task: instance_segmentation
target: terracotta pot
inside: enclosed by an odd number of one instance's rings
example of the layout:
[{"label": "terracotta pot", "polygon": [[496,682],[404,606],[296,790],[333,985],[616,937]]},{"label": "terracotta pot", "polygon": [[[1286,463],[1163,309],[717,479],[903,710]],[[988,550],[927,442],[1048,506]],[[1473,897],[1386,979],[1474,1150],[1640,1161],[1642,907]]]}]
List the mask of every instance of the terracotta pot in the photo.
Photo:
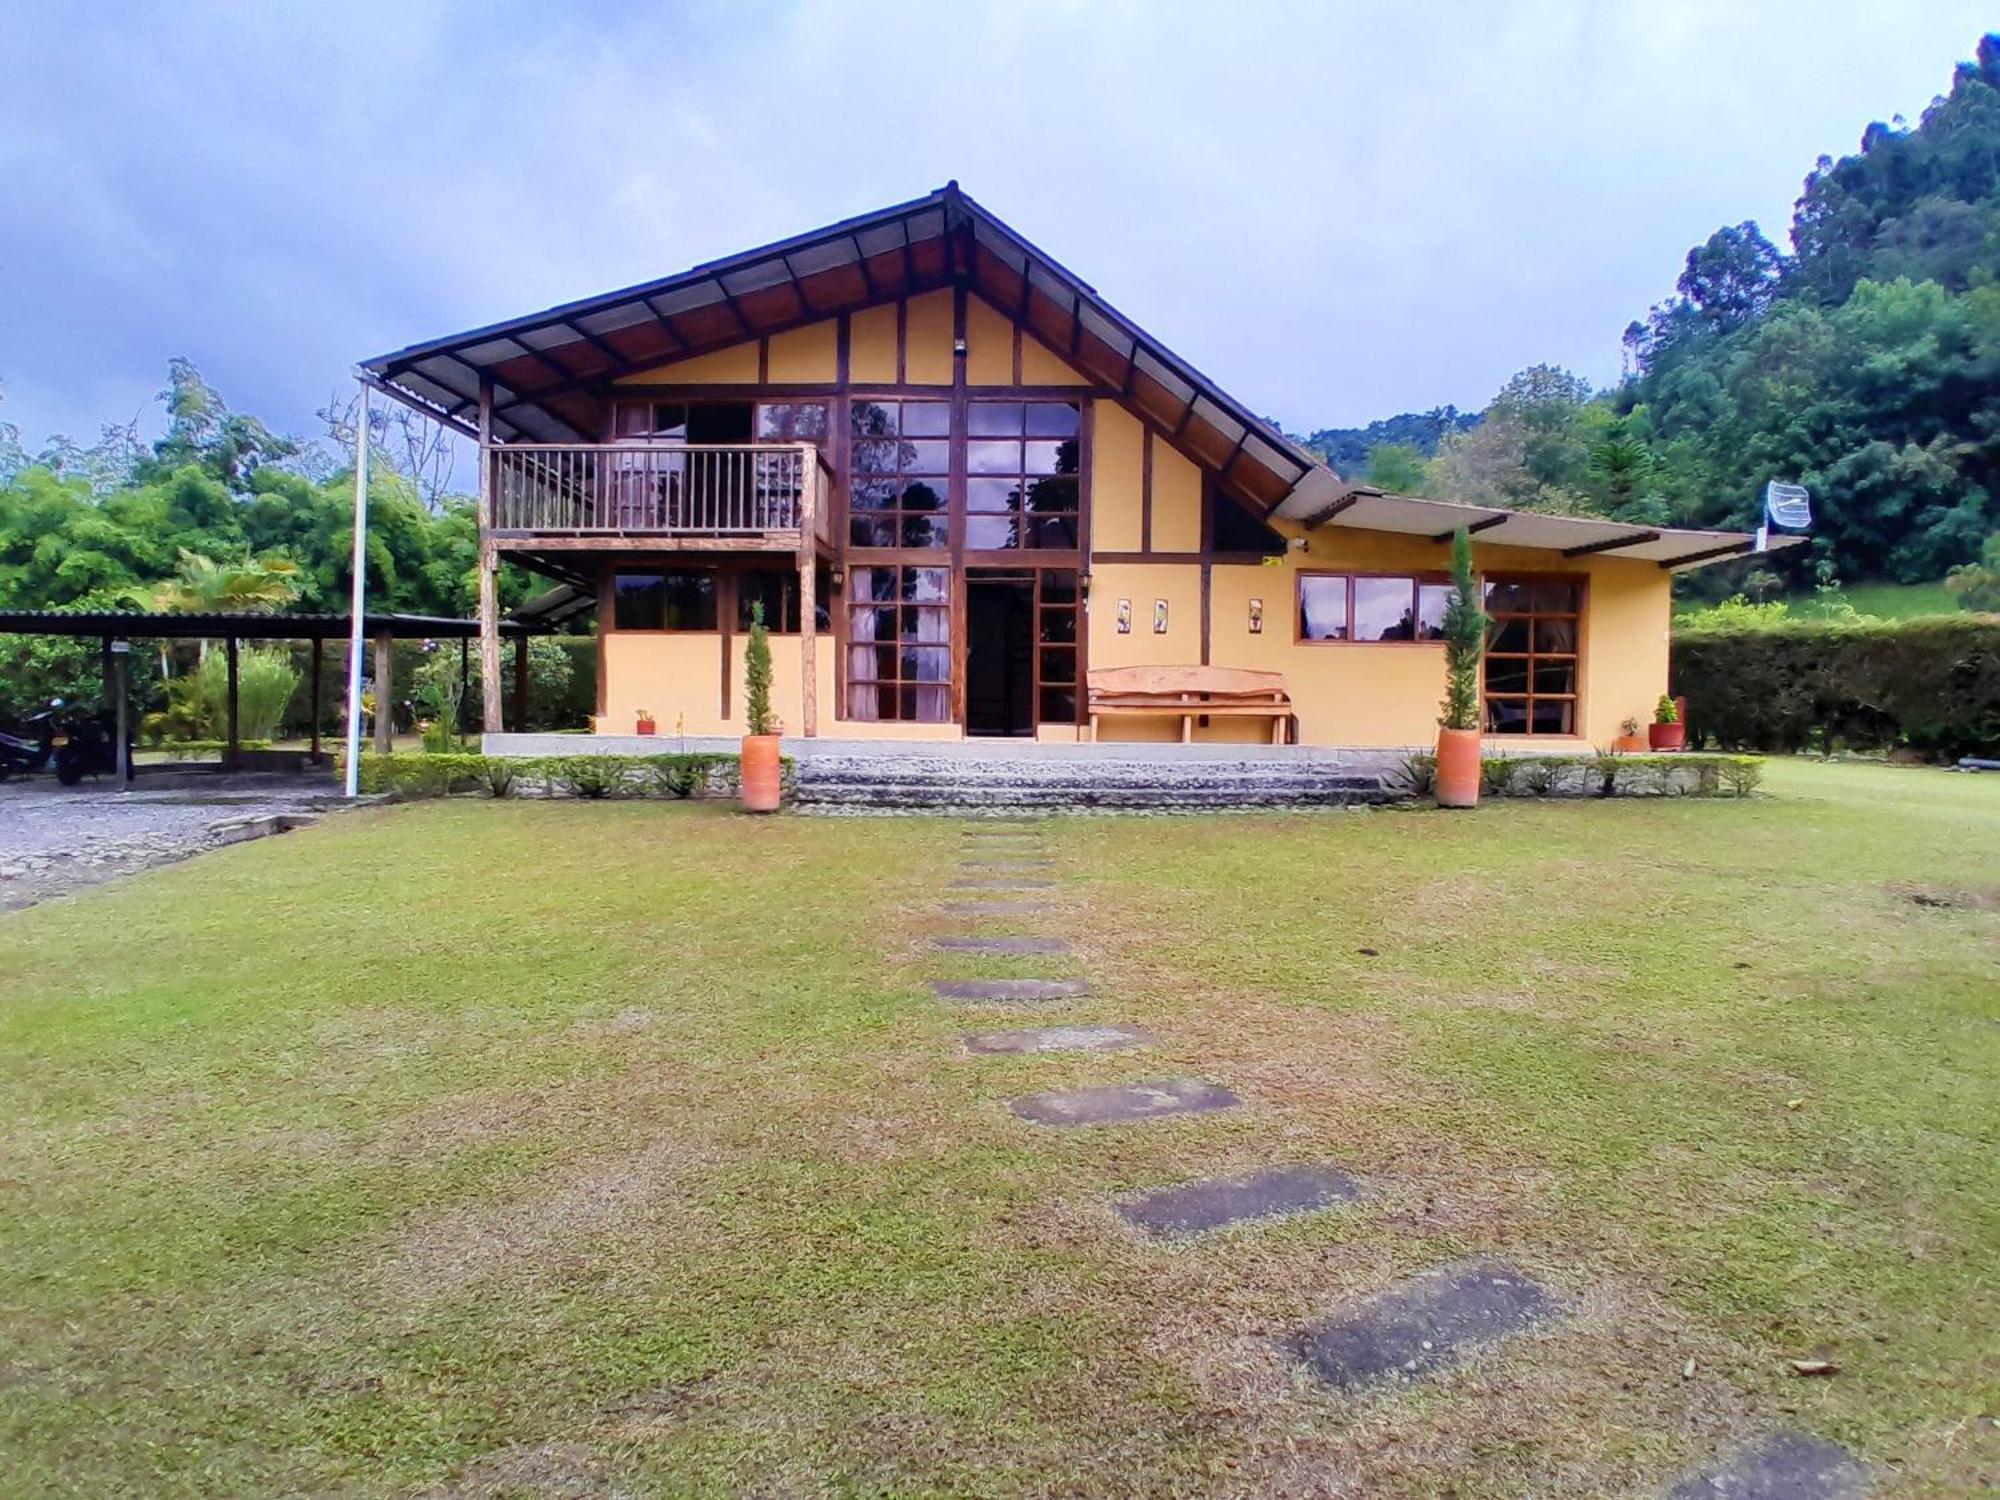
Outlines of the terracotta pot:
[{"label": "terracotta pot", "polygon": [[655,734],[657,725],[654,719],[647,717],[641,717],[636,722],[636,731],[639,736],[650,736]]},{"label": "terracotta pot", "polygon": [[1650,749],[1649,737],[1640,733],[1622,734],[1616,737],[1613,744],[1614,751],[1620,753],[1639,753]]},{"label": "terracotta pot", "polygon": [[1471,808],[1477,805],[1481,778],[1481,733],[1476,730],[1440,729],[1437,741],[1435,795],[1438,806],[1446,808]]},{"label": "terracotta pot", "polygon": [[1655,752],[1683,750],[1685,742],[1686,726],[1683,722],[1665,723],[1654,722],[1648,726],[1648,747]]},{"label": "terracotta pot", "polygon": [[740,774],[741,803],[745,811],[765,813],[778,811],[781,801],[780,737],[776,735],[744,736],[741,743]]}]

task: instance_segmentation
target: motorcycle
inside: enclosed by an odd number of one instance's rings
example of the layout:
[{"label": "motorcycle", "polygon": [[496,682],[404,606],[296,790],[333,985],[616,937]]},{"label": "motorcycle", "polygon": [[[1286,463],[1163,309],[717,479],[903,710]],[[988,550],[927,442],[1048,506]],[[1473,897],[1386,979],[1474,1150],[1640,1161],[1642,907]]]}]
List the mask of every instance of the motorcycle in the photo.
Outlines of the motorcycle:
[{"label": "motorcycle", "polygon": [[52,699],[48,708],[25,719],[17,732],[0,730],[0,782],[12,776],[33,774],[46,768],[53,757],[57,732],[56,716],[63,706],[63,699]]},{"label": "motorcycle", "polygon": [[[84,777],[117,774],[115,716],[107,713],[96,716],[77,716],[57,725],[53,740],[53,763],[58,782],[65,787],[75,787]],[[129,739],[126,760],[126,780],[132,779],[133,771]]]}]

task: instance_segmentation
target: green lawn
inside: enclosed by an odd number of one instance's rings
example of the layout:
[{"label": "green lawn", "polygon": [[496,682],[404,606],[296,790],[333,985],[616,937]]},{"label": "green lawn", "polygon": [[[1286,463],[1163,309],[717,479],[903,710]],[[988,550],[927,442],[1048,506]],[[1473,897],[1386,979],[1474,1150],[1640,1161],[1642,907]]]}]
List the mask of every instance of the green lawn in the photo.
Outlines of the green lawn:
[{"label": "green lawn", "polygon": [[[2000,1485],[2000,1282],[2000,777],[1788,762],[1754,802],[1669,800],[1215,819],[1058,821],[1052,916],[1077,959],[939,960],[922,948],[959,855],[956,822],[744,818],[704,805],[455,802],[363,811],[0,920],[0,1492],[11,1494],[588,1494],[1645,1495],[1716,1448],[1784,1423],[1844,1442],[1885,1469],[1884,1494],[1968,1495]],[[1279,1339],[1406,1274],[1469,1252],[1509,1256],[1559,1291],[1563,1319],[1409,1391],[1334,1398],[1299,1377]],[[1299,1158],[1336,1161],[1368,1186],[1352,1208],[1163,1249],[1122,1232],[1104,1201],[1131,1188]],[[1074,971],[1100,988],[1064,1017],[1140,1021],[1160,1036],[1151,1053],[968,1060],[928,976]],[[1246,1102],[1237,1113],[1097,1131],[1038,1132],[1004,1110],[1018,1092],[1178,1073],[1229,1083]],[[1834,1358],[1832,1379],[1800,1379],[1788,1359]]]}]

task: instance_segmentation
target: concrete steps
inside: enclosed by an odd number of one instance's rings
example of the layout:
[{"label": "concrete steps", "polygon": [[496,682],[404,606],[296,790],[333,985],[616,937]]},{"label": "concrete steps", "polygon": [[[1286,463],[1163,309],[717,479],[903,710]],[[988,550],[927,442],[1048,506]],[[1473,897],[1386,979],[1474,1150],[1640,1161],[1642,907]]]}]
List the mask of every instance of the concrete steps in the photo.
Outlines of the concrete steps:
[{"label": "concrete steps", "polygon": [[851,757],[816,754],[797,762],[795,807],[806,813],[852,813],[950,810],[979,812],[1119,810],[1163,812],[1355,805],[1395,800],[1401,793],[1389,788],[1380,769],[1315,761],[1268,758],[1175,760],[1157,756],[1134,760],[946,757],[899,751]]}]

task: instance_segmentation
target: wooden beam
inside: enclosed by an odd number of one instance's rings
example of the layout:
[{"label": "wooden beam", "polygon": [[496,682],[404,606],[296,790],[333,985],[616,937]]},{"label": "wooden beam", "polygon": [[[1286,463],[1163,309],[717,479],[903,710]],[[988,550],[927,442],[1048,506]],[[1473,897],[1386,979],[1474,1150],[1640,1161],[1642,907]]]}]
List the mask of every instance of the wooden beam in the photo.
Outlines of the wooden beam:
[{"label": "wooden beam", "polygon": [[817,593],[817,519],[821,502],[817,448],[807,444],[799,449],[801,469],[801,537],[797,555],[800,578],[800,642],[802,681],[802,734],[809,739],[817,736],[817,630],[816,623]]},{"label": "wooden beam", "polygon": [[1301,524],[1308,530],[1324,524],[1338,515],[1357,504],[1365,492],[1357,488],[1344,492],[1303,519]]},{"label": "wooden beam", "polygon": [[482,378],[479,445],[478,506],[480,537],[478,561],[478,606],[483,732],[498,733],[502,726],[502,689],[497,591],[498,554],[492,539],[495,517],[492,381]]},{"label": "wooden beam", "polygon": [[321,741],[323,638],[316,636],[311,641],[310,659],[311,689],[310,699],[311,735],[309,762],[316,767],[323,762]]},{"label": "wooden beam", "polygon": [[525,733],[527,728],[527,714],[529,683],[529,636],[525,632],[515,637],[513,697],[513,733]]},{"label": "wooden beam", "polygon": [[1643,529],[1622,536],[1563,549],[1561,555],[1566,558],[1573,558],[1611,551],[1627,546],[1658,540],[1661,534],[1656,530]]},{"label": "wooden beam", "polygon": [[394,637],[389,631],[379,631],[374,638],[374,687],[375,705],[374,744],[377,753],[388,754],[393,750],[393,653]]},{"label": "wooden beam", "polygon": [[1754,538],[1747,538],[1735,543],[1708,549],[1673,559],[1662,560],[1657,564],[1663,571],[1693,563],[1745,553],[1753,549],[1755,544]]},{"label": "wooden beam", "polygon": [[233,772],[240,768],[241,758],[239,737],[240,709],[239,642],[232,634],[225,640],[227,676],[226,708],[227,718],[227,743],[224,759],[225,769]]},{"label": "wooden beam", "polygon": [[1491,516],[1469,524],[1462,528],[1456,528],[1435,534],[1430,540],[1435,543],[1444,544],[1451,542],[1459,529],[1463,529],[1471,536],[1500,526],[1515,518],[1512,512],[1498,515]]}]

